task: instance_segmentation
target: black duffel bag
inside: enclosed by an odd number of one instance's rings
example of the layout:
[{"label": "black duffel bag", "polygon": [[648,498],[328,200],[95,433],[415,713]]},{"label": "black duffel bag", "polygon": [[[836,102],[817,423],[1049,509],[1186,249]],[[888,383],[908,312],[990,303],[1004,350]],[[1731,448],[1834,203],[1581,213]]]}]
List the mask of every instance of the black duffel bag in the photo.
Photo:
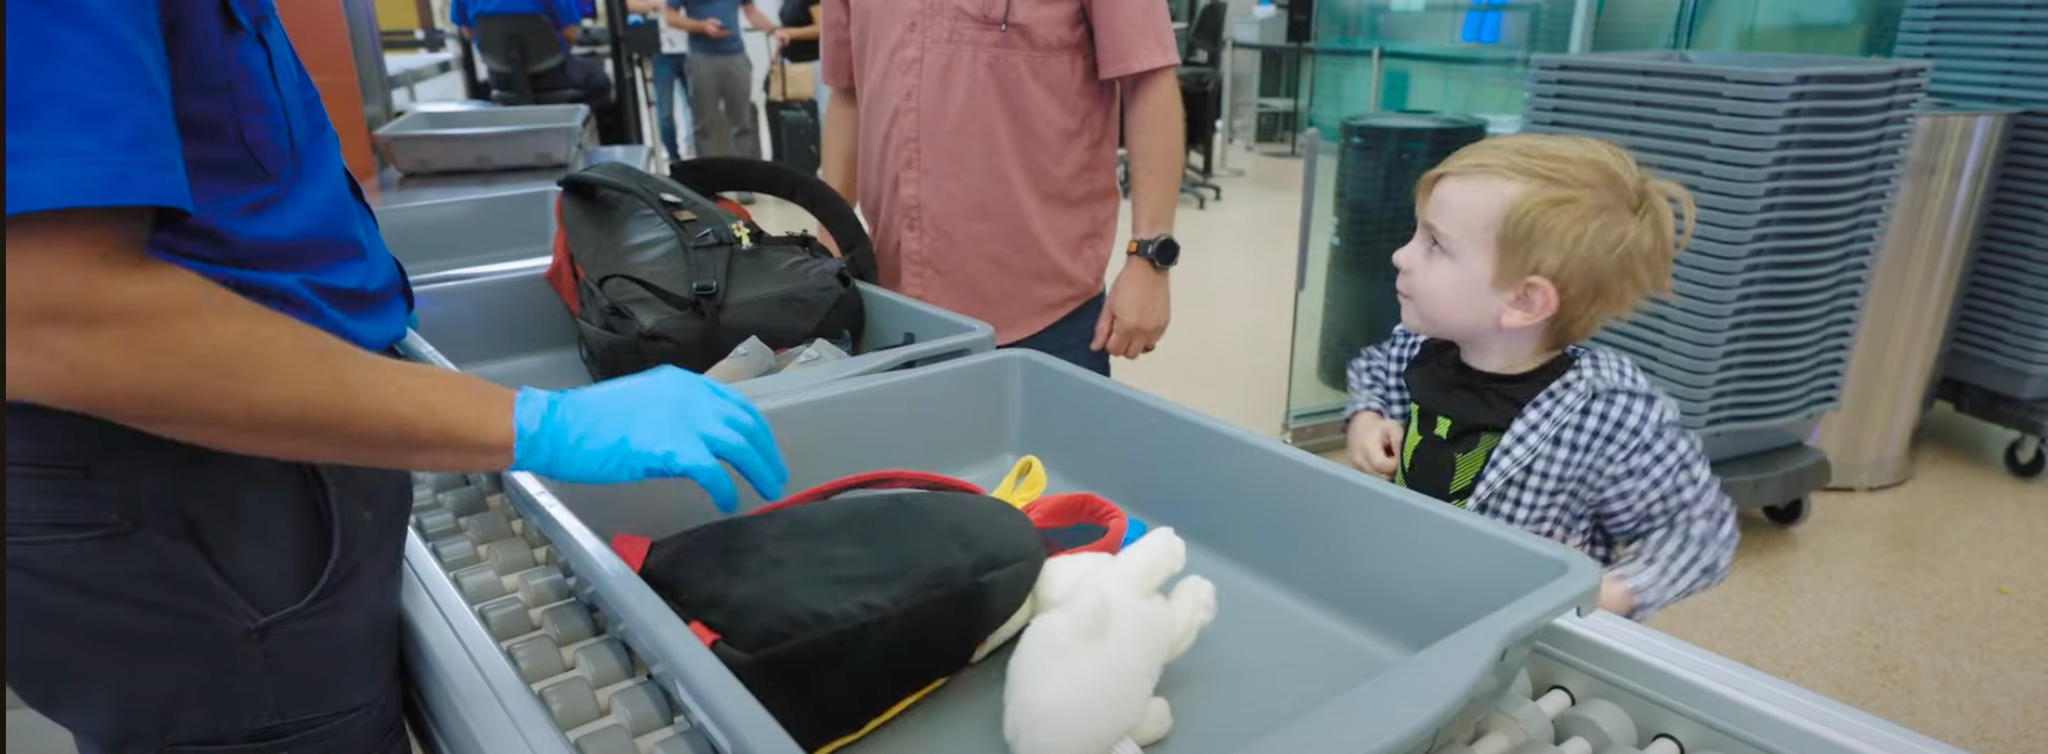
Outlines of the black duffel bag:
[{"label": "black duffel bag", "polygon": [[[852,349],[863,328],[864,314],[855,281],[874,282],[875,264],[868,237],[850,205],[818,178],[766,161],[735,158],[705,158],[674,163],[667,179],[614,162],[596,165],[562,179],[549,283],[577,320],[582,357],[593,379],[603,380],[668,363],[703,373],[751,336],[780,351],[822,338]],[[844,257],[838,259],[810,234],[770,235],[711,195],[747,191],[785,199],[808,211],[837,241]]]}]

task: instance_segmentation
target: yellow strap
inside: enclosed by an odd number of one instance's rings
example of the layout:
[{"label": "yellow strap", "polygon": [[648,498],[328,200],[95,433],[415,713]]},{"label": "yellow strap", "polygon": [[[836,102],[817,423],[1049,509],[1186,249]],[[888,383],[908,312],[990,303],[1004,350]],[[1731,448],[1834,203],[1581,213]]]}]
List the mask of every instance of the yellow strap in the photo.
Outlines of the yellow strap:
[{"label": "yellow strap", "polygon": [[1044,495],[1047,485],[1047,475],[1041,462],[1035,456],[1026,455],[1020,458],[990,496],[1007,502],[1020,509]]},{"label": "yellow strap", "polygon": [[900,701],[856,731],[830,743],[812,754],[829,754],[867,735],[931,693],[950,679],[942,677],[910,696]]}]

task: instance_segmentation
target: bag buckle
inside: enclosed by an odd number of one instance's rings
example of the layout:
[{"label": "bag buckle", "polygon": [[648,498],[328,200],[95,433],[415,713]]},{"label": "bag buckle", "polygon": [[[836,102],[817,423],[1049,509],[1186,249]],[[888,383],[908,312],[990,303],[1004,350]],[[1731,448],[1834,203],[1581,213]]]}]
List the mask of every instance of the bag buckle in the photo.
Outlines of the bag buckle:
[{"label": "bag buckle", "polygon": [[701,298],[708,298],[717,296],[720,287],[716,281],[697,281],[692,284],[691,291],[694,296]]}]

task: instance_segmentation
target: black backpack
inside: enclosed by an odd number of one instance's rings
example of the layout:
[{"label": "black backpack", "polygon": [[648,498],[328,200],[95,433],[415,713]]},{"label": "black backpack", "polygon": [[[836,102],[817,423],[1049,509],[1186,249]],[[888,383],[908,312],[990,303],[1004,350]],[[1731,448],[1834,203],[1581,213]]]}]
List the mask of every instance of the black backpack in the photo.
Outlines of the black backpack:
[{"label": "black backpack", "polygon": [[[596,165],[562,179],[549,282],[577,320],[582,358],[594,379],[603,380],[668,363],[703,373],[751,336],[780,351],[821,337],[854,351],[865,320],[857,281],[874,282],[875,266],[870,241],[850,205],[816,177],[769,162],[736,158],[705,158],[673,163],[669,179],[613,162]],[[785,199],[808,211],[832,234],[844,256],[837,259],[809,234],[771,236],[727,205],[705,197],[731,191],[749,191]]]}]

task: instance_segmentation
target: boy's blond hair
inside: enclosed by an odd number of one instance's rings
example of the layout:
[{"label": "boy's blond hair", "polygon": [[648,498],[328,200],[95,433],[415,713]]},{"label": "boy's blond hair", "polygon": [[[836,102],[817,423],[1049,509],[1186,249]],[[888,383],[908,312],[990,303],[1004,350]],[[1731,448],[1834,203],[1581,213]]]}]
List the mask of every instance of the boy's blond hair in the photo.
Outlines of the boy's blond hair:
[{"label": "boy's blond hair", "polygon": [[[1677,183],[1649,174],[1627,151],[1611,143],[1588,137],[1557,134],[1518,134],[1489,138],[1461,148],[1418,181],[1415,203],[1419,213],[1439,179],[1455,175],[1486,175],[1508,179],[1522,185],[1499,225],[1496,283],[1507,286],[1534,274],[1548,279],[1557,289],[1559,307],[1549,330],[1555,346],[1583,341],[1611,319],[1634,310],[1649,293],[1669,293],[1674,256],[1690,240],[1696,209],[1690,193]],[[1674,204],[1684,219],[1682,238],[1675,227]]]}]

